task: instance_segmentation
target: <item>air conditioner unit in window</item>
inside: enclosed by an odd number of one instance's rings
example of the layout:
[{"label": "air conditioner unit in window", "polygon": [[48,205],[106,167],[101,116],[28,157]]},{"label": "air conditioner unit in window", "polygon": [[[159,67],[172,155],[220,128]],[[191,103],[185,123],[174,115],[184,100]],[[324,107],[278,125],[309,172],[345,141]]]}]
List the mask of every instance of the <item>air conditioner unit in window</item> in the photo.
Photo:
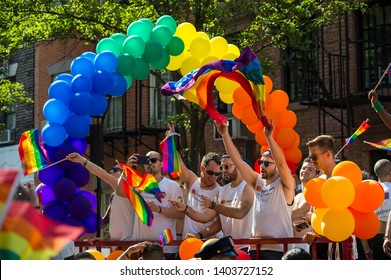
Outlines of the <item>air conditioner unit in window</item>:
[{"label": "air conditioner unit in window", "polygon": [[[247,129],[245,125],[243,124],[242,124],[241,120],[234,118],[228,118],[229,124],[228,128],[229,130],[229,135],[230,133],[232,139],[239,139],[237,138],[243,139],[247,138]],[[215,126],[214,127],[214,140],[221,140],[221,137],[217,130]]]},{"label": "air conditioner unit in window", "polygon": [[0,133],[0,144],[3,144],[15,142],[15,139],[14,130],[8,129],[9,130],[5,130],[1,132]]}]

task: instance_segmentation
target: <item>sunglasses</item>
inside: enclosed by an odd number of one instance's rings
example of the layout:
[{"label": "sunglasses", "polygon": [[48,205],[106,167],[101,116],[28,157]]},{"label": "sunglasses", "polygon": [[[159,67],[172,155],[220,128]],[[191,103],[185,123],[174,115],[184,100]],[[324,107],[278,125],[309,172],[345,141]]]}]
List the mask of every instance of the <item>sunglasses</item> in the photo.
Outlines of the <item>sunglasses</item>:
[{"label": "sunglasses", "polygon": [[220,165],[219,168],[222,172],[224,169],[227,170],[231,167],[229,166],[235,165],[233,164],[223,164],[225,165]]},{"label": "sunglasses", "polygon": [[328,151],[324,151],[316,154],[313,154],[310,156],[308,158],[313,161],[317,161],[319,155],[326,153]]},{"label": "sunglasses", "polygon": [[274,162],[267,161],[265,160],[266,161],[259,160],[257,161],[259,165],[263,165],[262,164],[266,167],[267,167],[271,164],[274,164]]},{"label": "sunglasses", "polygon": [[155,163],[158,161],[162,161],[158,158],[149,158],[149,161],[154,164]]},{"label": "sunglasses", "polygon": [[111,170],[111,171],[116,172],[122,171],[122,169],[118,167],[113,167]]},{"label": "sunglasses", "polygon": [[220,175],[221,172],[214,172],[210,170],[208,170],[205,166],[205,170],[208,175],[212,176],[216,176],[216,177]]}]

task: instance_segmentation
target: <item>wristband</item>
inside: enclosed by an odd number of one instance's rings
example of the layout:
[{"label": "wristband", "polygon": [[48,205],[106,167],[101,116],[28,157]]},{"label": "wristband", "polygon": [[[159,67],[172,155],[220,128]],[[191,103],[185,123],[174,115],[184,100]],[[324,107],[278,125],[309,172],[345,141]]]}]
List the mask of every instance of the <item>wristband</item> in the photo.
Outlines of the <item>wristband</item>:
[{"label": "wristband", "polygon": [[384,106],[378,101],[371,107],[376,111],[374,112],[378,113],[384,109]]},{"label": "wristband", "polygon": [[126,251],[125,255],[129,260],[130,258],[130,256]]},{"label": "wristband", "polygon": [[387,235],[385,237],[384,235],[384,240],[389,239],[391,238]]},{"label": "wristband", "polygon": [[159,205],[159,209],[158,213],[161,213],[162,211],[161,207]]},{"label": "wristband", "polygon": [[188,205],[186,205],[185,210],[183,211],[186,215],[186,213],[188,209]]},{"label": "wristband", "polygon": [[217,202],[213,201],[211,203],[210,209],[214,209],[216,205],[216,203]]},{"label": "wristband", "polygon": [[204,238],[202,233],[200,232],[196,233],[200,236],[200,239],[203,239]]},{"label": "wristband", "polygon": [[84,160],[83,166],[85,167],[87,165],[88,161],[85,157]]}]

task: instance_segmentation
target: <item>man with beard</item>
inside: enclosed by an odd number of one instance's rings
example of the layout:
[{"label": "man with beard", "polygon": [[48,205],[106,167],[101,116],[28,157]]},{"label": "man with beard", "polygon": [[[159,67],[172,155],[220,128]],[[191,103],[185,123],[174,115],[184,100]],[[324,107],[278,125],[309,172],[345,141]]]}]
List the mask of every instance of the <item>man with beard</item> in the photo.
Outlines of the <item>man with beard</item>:
[{"label": "man with beard", "polygon": [[[293,203],[295,194],[295,181],[287,164],[284,154],[272,136],[274,128],[271,120],[268,127],[263,129],[270,149],[266,150],[259,161],[261,174],[254,171],[249,165],[242,161],[241,157],[229,134],[228,128],[226,123],[216,123],[217,130],[222,137],[225,147],[236,167],[242,175],[244,180],[254,188],[255,192],[255,198],[253,210],[253,221],[252,238],[284,238],[293,236],[291,216]],[[283,255],[283,245],[279,244],[265,244],[261,246],[260,258],[268,260],[280,260]],[[255,247],[250,252],[251,259],[256,259]]]},{"label": "man with beard", "polygon": [[[184,215],[183,213],[178,211],[172,207],[168,200],[170,199],[175,200],[183,200],[183,194],[182,190],[175,181],[167,178],[162,175],[162,164],[161,155],[155,151],[151,151],[146,154],[149,159],[149,164],[144,164],[144,171],[153,175],[158,183],[160,191],[162,192],[164,196],[160,203],[153,194],[146,192],[140,192],[150,208],[154,213],[154,218],[151,228],[141,222],[140,219],[136,219],[133,232],[133,240],[143,241],[146,240],[155,241],[160,239],[160,234],[166,229],[170,229],[175,240],[176,238],[176,219],[183,219]],[[163,248],[166,259],[175,259],[177,250],[177,246],[167,246]],[[137,166],[138,156],[139,155],[135,154],[128,159],[128,164],[134,167]]]},{"label": "man with beard", "polygon": [[[221,230],[224,236],[232,236],[232,238],[250,238],[252,226],[252,211],[249,210],[253,207],[254,195],[254,190],[243,179],[239,171],[228,154],[224,153],[221,158],[221,164],[219,169],[223,172],[223,177],[226,184],[220,188],[217,196],[215,200],[209,198],[205,196],[201,196],[201,205],[206,208],[201,211],[197,211],[187,205],[186,215],[197,222],[207,223],[217,217],[217,221],[209,227],[215,229],[215,232],[206,231],[202,238],[207,238]],[[180,211],[185,211],[186,204],[175,201],[169,201]],[[244,246],[237,246],[243,249]]]}]

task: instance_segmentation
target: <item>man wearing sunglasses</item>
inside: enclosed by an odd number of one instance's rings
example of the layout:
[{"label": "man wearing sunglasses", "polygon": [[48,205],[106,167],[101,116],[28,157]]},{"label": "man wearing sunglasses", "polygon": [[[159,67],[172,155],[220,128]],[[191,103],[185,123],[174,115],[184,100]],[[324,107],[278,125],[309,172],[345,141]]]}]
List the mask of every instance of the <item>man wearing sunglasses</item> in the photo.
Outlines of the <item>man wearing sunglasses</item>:
[{"label": "man wearing sunglasses", "polygon": [[[154,151],[150,151],[145,155],[149,157],[148,164],[143,164],[144,172],[152,174],[158,183],[159,188],[164,195],[160,203],[153,194],[146,192],[140,192],[150,208],[154,213],[154,220],[151,227],[149,227],[141,222],[140,219],[136,219],[133,234],[133,240],[137,240],[141,241],[148,240],[152,241],[160,239],[160,234],[166,229],[170,229],[175,240],[177,236],[176,227],[177,219],[183,219],[184,213],[179,211],[172,207],[168,200],[170,199],[175,200],[182,200],[184,195],[181,189],[176,182],[163,176],[162,171],[162,158],[159,152]],[[163,248],[166,259],[175,259],[178,248],[175,246],[166,246]],[[128,164],[132,166],[137,166],[137,158],[138,154],[133,154],[128,160]]]},{"label": "man wearing sunglasses", "polygon": [[[223,173],[223,177],[226,184],[220,188],[217,196],[215,200],[209,198],[205,196],[201,196],[201,205],[205,208],[201,211],[197,211],[186,205],[175,201],[170,202],[180,211],[186,211],[186,215],[198,222],[206,223],[217,217],[217,220],[209,227],[215,229],[215,232],[203,230],[203,238],[207,238],[221,230],[224,236],[231,236],[234,238],[250,238],[252,226],[252,211],[250,211],[253,205],[254,197],[254,189],[244,181],[239,171],[228,154],[224,153],[221,158],[221,162],[220,169]],[[239,249],[245,246],[238,246]],[[200,237],[199,235],[195,237]]]},{"label": "man wearing sunglasses", "polygon": [[[253,223],[252,238],[268,237],[279,238],[293,237],[291,216],[293,203],[295,194],[295,181],[287,164],[283,153],[281,149],[272,137],[274,128],[271,120],[268,128],[264,127],[264,131],[269,148],[262,155],[260,165],[260,174],[254,171],[249,165],[242,161],[241,157],[229,134],[228,128],[226,123],[216,123],[217,129],[223,140],[226,149],[234,163],[242,175],[244,180],[254,188],[255,192],[255,199],[253,209]],[[260,259],[279,260],[283,257],[283,246],[279,244],[265,244],[261,246]],[[255,247],[250,252],[251,259],[256,259]]]}]

